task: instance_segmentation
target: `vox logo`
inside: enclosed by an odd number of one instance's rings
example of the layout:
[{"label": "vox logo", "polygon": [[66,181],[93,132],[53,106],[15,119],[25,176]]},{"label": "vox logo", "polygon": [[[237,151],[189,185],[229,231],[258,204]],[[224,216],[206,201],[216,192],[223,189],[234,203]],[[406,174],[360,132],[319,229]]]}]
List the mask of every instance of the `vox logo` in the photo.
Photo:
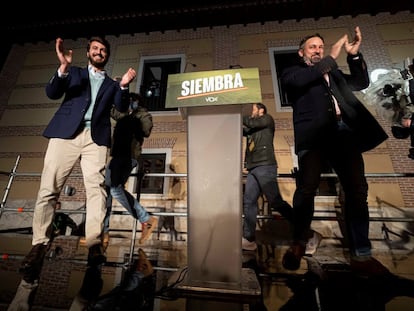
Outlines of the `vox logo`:
[{"label": "vox logo", "polygon": [[211,96],[207,97],[204,99],[208,102],[217,102],[218,101],[218,97],[214,97]]}]

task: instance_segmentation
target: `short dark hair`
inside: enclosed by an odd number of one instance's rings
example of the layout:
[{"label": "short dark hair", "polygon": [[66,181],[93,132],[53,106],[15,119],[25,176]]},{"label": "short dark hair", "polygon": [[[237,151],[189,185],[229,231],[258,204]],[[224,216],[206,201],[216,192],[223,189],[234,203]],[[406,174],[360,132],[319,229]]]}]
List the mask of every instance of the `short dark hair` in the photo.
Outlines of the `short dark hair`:
[{"label": "short dark hair", "polygon": [[141,104],[142,102],[142,98],[140,94],[134,92],[130,92],[129,94],[130,98],[130,100],[135,101],[136,101]]},{"label": "short dark hair", "polygon": [[256,105],[259,110],[262,109],[264,110],[264,114],[268,113],[267,112],[267,109],[265,105],[261,103],[256,103]]},{"label": "short dark hair", "polygon": [[91,44],[91,43],[95,41],[100,43],[104,45],[105,46],[108,58],[109,58],[110,54],[110,45],[109,41],[108,41],[103,37],[98,36],[94,36],[89,39],[87,46],[87,52],[89,52]]},{"label": "short dark hair", "polygon": [[324,38],[318,33],[314,33],[316,34],[309,35],[305,37],[300,41],[299,45],[299,49],[303,49],[304,46],[307,41],[312,38],[317,37],[321,39],[322,41],[323,42],[324,42]]}]

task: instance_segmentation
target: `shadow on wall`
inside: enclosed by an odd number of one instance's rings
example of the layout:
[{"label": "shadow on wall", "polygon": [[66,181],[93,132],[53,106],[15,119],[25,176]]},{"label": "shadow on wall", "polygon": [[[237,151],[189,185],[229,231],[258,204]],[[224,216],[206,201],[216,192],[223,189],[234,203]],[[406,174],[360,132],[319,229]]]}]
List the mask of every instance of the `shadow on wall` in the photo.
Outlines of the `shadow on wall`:
[{"label": "shadow on wall", "polygon": [[381,216],[385,218],[392,218],[396,220],[392,222],[388,221],[382,223],[382,233],[383,233],[385,242],[392,251],[392,249],[399,250],[407,250],[411,252],[414,250],[414,209],[403,209],[396,206],[388,202],[384,201],[377,197],[376,199],[381,212]]}]

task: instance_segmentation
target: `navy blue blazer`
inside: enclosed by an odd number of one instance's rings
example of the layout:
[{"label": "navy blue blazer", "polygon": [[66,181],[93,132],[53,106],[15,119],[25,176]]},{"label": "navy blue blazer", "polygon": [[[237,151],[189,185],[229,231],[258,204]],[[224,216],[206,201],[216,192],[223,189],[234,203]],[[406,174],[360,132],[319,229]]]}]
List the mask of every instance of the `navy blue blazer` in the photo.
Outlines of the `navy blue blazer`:
[{"label": "navy blue blazer", "polygon": [[[69,139],[75,137],[83,128],[84,120],[84,116],[91,102],[91,92],[88,68],[70,67],[68,76],[64,78],[60,78],[57,72],[53,75],[46,87],[46,95],[51,99],[56,100],[64,96],[62,103],[43,132],[43,136],[47,138],[58,138]],[[125,112],[129,106],[129,89],[121,90],[119,82],[115,81],[106,75],[96,98],[94,109],[91,120],[91,133],[93,141],[98,145],[111,147],[111,134],[110,111],[114,105],[118,111]]]},{"label": "navy blue blazer", "polygon": [[[387,139],[388,136],[376,119],[353,93],[369,86],[369,78],[366,64],[361,54],[356,57],[348,56],[347,58],[350,74],[346,74],[339,69],[334,59],[329,56],[322,59],[320,63],[310,66],[303,63],[287,68],[282,74],[282,82],[286,89],[293,106],[293,118],[295,141],[295,152],[330,146],[331,137],[337,127],[336,113],[332,96],[333,94],[340,105],[342,119],[353,131],[356,145],[361,152],[371,150]],[[328,72],[330,79],[329,87],[324,77],[324,72]]]}]

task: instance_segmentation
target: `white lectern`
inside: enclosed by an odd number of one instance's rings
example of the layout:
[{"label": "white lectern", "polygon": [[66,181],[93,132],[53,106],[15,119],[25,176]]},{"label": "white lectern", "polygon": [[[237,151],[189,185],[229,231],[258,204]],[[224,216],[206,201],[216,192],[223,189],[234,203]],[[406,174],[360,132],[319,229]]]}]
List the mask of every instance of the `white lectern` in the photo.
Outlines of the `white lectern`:
[{"label": "white lectern", "polygon": [[[210,296],[202,302],[192,299],[187,300],[187,310],[219,310],[215,297],[234,299],[238,304],[226,304],[226,311],[240,310],[240,302],[247,299],[256,299],[262,293],[254,270],[242,268],[242,251],[241,247],[242,225],[242,103],[261,102],[260,80],[257,68],[187,73],[168,76],[167,104],[171,107],[179,107],[184,110],[187,121],[187,137],[188,233],[188,264],[184,280],[174,287],[189,297]],[[177,276],[173,276],[172,281],[177,282]],[[176,274],[181,275],[183,270]]]},{"label": "white lectern", "polygon": [[220,106],[188,107],[186,113],[187,117],[188,137],[188,175],[188,269],[186,279],[177,287],[185,291],[195,293],[254,296],[260,295],[261,291],[254,271],[247,269],[242,269],[242,252],[241,247],[242,225],[242,105],[225,105]]}]

